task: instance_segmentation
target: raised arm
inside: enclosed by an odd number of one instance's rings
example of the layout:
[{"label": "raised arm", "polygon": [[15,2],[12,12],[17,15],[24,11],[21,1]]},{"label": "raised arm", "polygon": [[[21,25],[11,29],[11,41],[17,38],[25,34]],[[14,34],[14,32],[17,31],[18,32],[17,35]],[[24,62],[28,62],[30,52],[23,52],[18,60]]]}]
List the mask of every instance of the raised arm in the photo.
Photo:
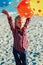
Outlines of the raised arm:
[{"label": "raised arm", "polygon": [[27,27],[30,22],[30,18],[27,18],[25,23],[22,29],[25,31]]},{"label": "raised arm", "polygon": [[12,23],[12,18],[6,10],[3,10],[2,13],[6,15],[8,19],[8,22],[12,31],[14,31],[15,28],[14,23],[13,21]]}]

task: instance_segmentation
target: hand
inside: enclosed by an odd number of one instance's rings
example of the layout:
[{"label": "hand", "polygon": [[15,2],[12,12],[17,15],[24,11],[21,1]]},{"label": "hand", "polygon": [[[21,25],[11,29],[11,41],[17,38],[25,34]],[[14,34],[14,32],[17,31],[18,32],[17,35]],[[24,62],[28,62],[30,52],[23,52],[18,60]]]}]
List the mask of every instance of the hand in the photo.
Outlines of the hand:
[{"label": "hand", "polygon": [[5,10],[2,10],[2,13],[6,15],[8,16],[6,17],[9,17],[9,13]]}]

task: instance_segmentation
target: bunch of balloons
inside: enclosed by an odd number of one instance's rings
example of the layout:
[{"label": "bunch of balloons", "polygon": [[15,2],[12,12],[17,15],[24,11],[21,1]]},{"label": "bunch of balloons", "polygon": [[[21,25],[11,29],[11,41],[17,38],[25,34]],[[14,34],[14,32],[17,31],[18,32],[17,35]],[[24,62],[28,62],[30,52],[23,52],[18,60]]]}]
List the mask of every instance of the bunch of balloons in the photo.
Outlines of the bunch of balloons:
[{"label": "bunch of balloons", "polygon": [[17,8],[19,9],[17,9],[19,14],[22,16],[29,17],[33,16],[34,14],[39,16],[43,16],[43,0],[23,0],[18,4]]},{"label": "bunch of balloons", "polygon": [[[22,16],[27,17],[25,18],[29,17],[29,18],[33,16],[34,14],[39,16],[43,16],[43,0],[21,0],[17,6],[16,6],[18,13]],[[12,3],[12,1],[14,1],[16,0],[0,0],[0,7],[6,6]],[[14,3],[15,3],[16,2],[14,2]]]}]

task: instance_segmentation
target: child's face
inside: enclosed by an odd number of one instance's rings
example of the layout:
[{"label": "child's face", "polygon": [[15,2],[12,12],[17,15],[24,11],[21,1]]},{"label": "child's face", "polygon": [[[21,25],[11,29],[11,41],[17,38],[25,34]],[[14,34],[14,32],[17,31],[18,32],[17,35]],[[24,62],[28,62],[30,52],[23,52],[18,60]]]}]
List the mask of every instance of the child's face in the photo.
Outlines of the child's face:
[{"label": "child's face", "polygon": [[21,28],[22,25],[21,18],[19,19],[17,19],[16,26],[19,28]]}]

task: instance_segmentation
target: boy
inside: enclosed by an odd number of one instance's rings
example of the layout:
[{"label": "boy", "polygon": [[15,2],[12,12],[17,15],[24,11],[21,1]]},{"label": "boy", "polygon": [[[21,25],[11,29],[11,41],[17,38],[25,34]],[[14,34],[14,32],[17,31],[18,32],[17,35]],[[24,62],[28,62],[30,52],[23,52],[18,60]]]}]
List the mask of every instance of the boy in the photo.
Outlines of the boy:
[{"label": "boy", "polygon": [[[27,35],[26,30],[27,26],[30,21],[30,18],[27,18],[25,23],[23,27],[22,26],[21,18],[20,15],[16,16],[15,19],[15,25],[12,21],[12,18],[6,10],[3,10],[2,13],[3,13],[7,16],[8,20],[8,22],[12,31],[13,36],[14,40],[13,49],[13,53],[16,63],[16,65],[27,65],[26,58],[26,50],[28,47],[28,41],[27,36],[26,33]],[[21,27],[22,27],[22,28],[21,29]]]}]

